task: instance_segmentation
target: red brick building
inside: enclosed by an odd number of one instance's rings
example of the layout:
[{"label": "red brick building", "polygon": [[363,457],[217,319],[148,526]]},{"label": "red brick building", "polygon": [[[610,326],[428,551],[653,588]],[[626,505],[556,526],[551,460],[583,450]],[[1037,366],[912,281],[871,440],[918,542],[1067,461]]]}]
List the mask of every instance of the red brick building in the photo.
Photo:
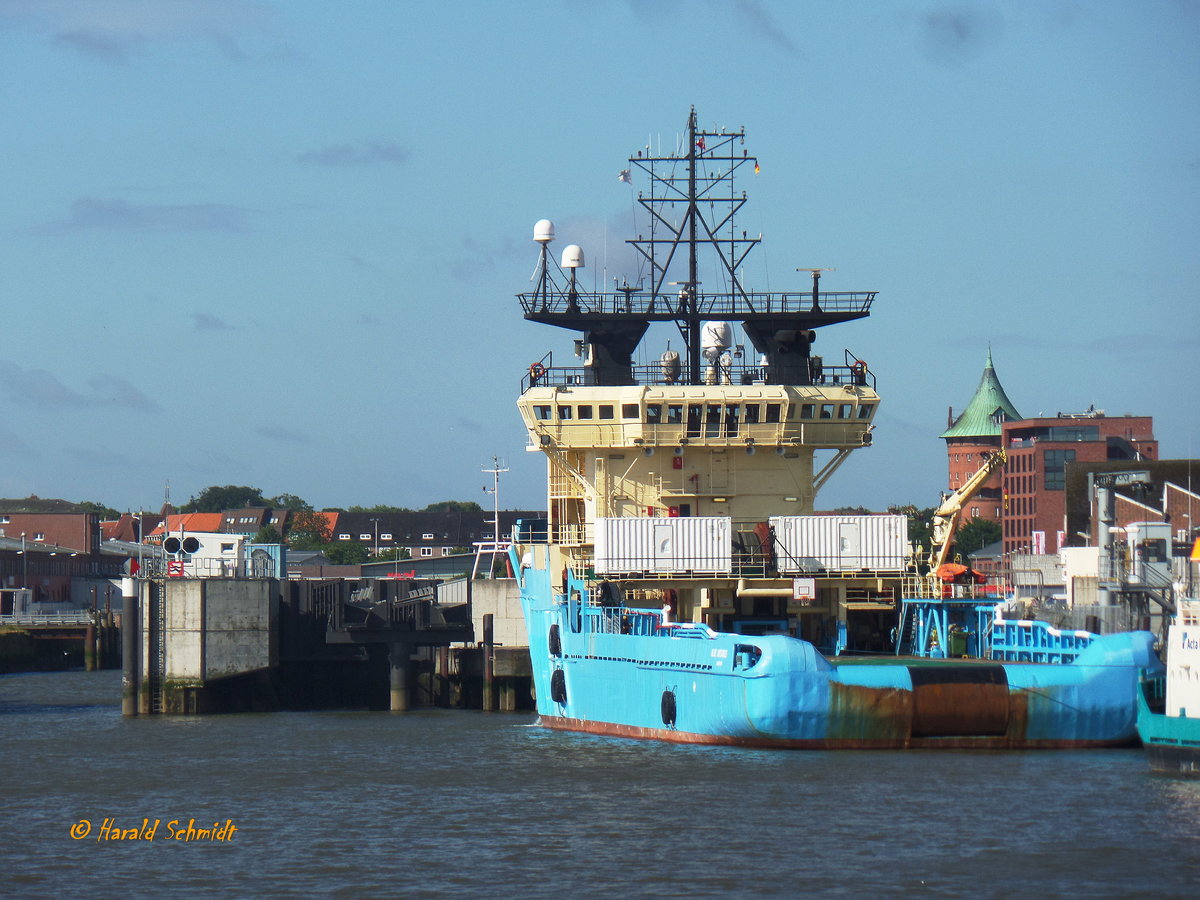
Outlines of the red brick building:
[{"label": "red brick building", "polygon": [[1053,554],[1071,543],[1067,524],[1066,473],[1069,465],[1110,461],[1158,460],[1158,444],[1154,438],[1152,417],[1125,416],[1111,417],[1093,409],[1081,414],[1069,414],[1007,422],[1002,427],[1003,443],[1008,459],[1003,471],[1003,552],[1028,552],[1036,554]]}]

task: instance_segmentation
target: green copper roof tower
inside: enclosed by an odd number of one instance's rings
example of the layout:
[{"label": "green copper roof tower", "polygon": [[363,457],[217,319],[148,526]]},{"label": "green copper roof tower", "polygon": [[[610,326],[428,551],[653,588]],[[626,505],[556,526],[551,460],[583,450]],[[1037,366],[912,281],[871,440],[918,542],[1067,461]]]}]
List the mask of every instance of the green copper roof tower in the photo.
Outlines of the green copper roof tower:
[{"label": "green copper roof tower", "polygon": [[1017,420],[1022,418],[1006,394],[995,372],[991,351],[989,347],[986,363],[978,388],[967,406],[949,428],[941,434],[940,438],[1000,437],[1002,421]]}]

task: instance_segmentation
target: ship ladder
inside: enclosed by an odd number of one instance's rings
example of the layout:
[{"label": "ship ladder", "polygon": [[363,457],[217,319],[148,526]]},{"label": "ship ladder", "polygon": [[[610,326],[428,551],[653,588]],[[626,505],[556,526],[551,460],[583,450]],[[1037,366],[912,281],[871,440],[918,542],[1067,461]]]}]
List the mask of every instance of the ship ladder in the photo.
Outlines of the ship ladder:
[{"label": "ship ladder", "polygon": [[166,668],[166,650],[165,631],[166,619],[165,586],[155,581],[150,590],[151,603],[150,618],[152,628],[149,644],[151,656],[148,672],[150,679],[150,713],[159,714],[163,712],[163,691]]}]

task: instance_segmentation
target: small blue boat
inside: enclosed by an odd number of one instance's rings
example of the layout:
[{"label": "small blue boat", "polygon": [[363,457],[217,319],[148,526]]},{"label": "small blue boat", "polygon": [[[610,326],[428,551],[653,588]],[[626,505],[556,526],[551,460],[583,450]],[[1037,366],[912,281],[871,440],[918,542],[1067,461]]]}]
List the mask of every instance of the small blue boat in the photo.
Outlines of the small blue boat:
[{"label": "small blue boat", "polygon": [[1138,697],[1137,728],[1151,767],[1156,772],[1200,778],[1200,600],[1183,600],[1166,636],[1166,673],[1149,675],[1143,681]]}]

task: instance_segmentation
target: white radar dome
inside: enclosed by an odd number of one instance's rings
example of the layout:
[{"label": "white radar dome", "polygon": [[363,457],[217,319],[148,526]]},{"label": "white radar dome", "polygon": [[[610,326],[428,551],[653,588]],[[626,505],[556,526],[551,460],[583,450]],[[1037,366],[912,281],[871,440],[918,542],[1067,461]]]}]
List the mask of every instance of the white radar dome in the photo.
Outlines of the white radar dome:
[{"label": "white radar dome", "polygon": [[576,268],[585,267],[584,252],[580,246],[572,244],[565,247],[562,253],[562,268]]},{"label": "white radar dome", "polygon": [[701,346],[705,348],[728,349],[732,344],[732,328],[728,322],[707,321],[703,323],[701,333]]},{"label": "white radar dome", "polygon": [[553,222],[547,219],[541,219],[536,222],[534,226],[534,238],[535,242],[545,244],[554,240],[555,232]]}]

